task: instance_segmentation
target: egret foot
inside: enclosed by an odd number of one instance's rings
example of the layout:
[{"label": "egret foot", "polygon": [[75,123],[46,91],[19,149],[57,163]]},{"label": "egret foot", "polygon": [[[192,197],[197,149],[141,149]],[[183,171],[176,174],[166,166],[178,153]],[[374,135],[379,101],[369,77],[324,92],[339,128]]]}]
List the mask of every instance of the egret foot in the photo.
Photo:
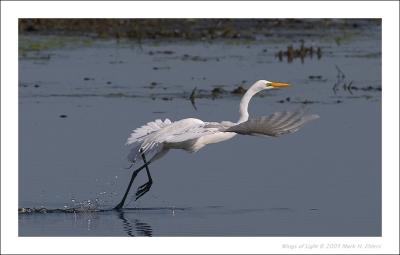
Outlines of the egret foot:
[{"label": "egret foot", "polygon": [[142,196],[149,191],[153,183],[152,180],[149,180],[148,182],[144,184],[139,187],[136,193],[136,199],[134,200],[137,200]]}]

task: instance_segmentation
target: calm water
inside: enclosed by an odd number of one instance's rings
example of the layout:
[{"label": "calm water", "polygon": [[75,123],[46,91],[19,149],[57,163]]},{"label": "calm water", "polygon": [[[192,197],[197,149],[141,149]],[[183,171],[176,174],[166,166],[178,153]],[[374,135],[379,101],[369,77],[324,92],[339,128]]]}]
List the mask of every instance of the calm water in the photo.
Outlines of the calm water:
[{"label": "calm water", "polygon": [[[85,46],[70,45],[66,47],[30,53],[20,58],[19,117],[19,208],[43,208],[39,212],[19,212],[19,236],[344,236],[380,236],[381,230],[381,48],[379,27],[368,27],[349,39],[339,42],[328,35],[302,38],[297,35],[283,40],[274,39],[251,42],[237,42],[191,43],[173,42],[161,44],[145,43],[140,46],[131,42],[97,41]],[[125,158],[129,148],[123,145],[131,130],[157,118],[176,120],[187,117],[196,117],[206,121],[237,120],[240,97],[229,93],[240,85],[247,87],[259,79],[286,81],[294,85],[290,88],[265,92],[251,101],[250,116],[267,115],[275,111],[296,109],[306,104],[312,113],[320,114],[321,118],[311,123],[295,134],[274,138],[238,136],[227,142],[209,146],[194,154],[174,150],[150,167],[154,181],[151,191],[135,202],[133,194],[137,187],[146,181],[145,172],[136,180],[124,210],[120,212],[109,210],[119,202],[129,181],[131,171],[124,169],[128,164]],[[285,58],[281,61],[274,55],[289,45],[300,47],[299,39],[304,39],[304,46],[322,47],[322,56],[305,57],[304,62],[296,58],[289,64]],[[194,108],[188,98],[195,86],[198,94]],[[223,89],[226,93],[211,93],[215,87]],[[346,75],[342,78],[337,67]],[[70,212],[73,207],[80,212]]]}]

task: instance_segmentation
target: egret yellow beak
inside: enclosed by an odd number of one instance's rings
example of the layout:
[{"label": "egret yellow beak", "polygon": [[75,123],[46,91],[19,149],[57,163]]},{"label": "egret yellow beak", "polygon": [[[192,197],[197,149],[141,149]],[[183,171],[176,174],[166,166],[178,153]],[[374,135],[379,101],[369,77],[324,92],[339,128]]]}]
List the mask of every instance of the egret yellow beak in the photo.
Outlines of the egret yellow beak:
[{"label": "egret yellow beak", "polygon": [[289,83],[277,82],[271,82],[270,85],[271,86],[275,88],[281,88],[290,86]]}]

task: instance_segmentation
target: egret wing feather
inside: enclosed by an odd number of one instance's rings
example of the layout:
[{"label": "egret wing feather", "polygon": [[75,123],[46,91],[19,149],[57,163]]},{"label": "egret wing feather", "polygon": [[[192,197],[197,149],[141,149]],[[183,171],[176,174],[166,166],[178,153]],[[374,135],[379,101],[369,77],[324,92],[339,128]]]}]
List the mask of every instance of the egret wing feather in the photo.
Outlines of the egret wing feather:
[{"label": "egret wing feather", "polygon": [[147,155],[148,154],[155,154],[164,148],[165,144],[172,143],[178,143],[195,139],[203,136],[220,132],[220,129],[228,127],[227,125],[217,124],[210,125],[198,119],[190,118],[172,122],[167,119],[163,122],[160,120],[150,122],[140,128],[134,130],[128,139],[127,144],[133,146],[128,156],[128,160],[134,163],[140,154],[140,150]]},{"label": "egret wing feather", "polygon": [[248,135],[255,135],[274,136],[274,137],[295,132],[308,122],[320,117],[317,115],[308,115],[302,110],[294,112],[277,112],[269,116],[264,116],[257,118],[253,118],[234,126],[227,128],[224,132],[234,132],[239,134]]},{"label": "egret wing feather", "polygon": [[126,144],[128,145],[132,144],[136,142],[139,142],[145,139],[149,135],[171,124],[172,123],[168,118],[163,121],[159,119],[155,120],[156,121],[149,122],[145,125],[136,129],[132,132],[127,140]]},{"label": "egret wing feather", "polygon": [[186,125],[183,125],[179,128],[175,128],[173,133],[170,133],[163,141],[163,142],[172,143],[177,143],[186,141],[199,138],[203,136],[220,132],[220,129],[224,127],[223,126],[216,123],[211,124],[207,122],[204,122],[200,121],[202,122],[192,123],[186,123]]},{"label": "egret wing feather", "polygon": [[223,131],[228,128],[233,126],[237,124],[234,123],[229,121],[224,121],[220,122],[205,122],[204,128],[216,128],[221,131]]},{"label": "egret wing feather", "polygon": [[127,140],[126,145],[131,145],[132,147],[127,157],[130,162],[135,162],[140,154],[140,150],[143,149],[143,153],[150,154],[155,154],[162,150],[162,146],[156,146],[156,144],[152,143],[150,137],[157,132],[166,127],[172,124],[172,123],[168,118],[163,121],[159,119],[155,120],[156,121],[149,122],[145,125],[136,129],[132,132]]}]

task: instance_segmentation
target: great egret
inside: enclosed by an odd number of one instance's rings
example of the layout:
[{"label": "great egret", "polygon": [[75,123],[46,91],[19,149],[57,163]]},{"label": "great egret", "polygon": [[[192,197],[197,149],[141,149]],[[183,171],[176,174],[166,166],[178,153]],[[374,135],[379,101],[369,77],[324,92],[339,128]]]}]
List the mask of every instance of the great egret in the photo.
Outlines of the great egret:
[{"label": "great egret", "polygon": [[[233,138],[236,134],[249,135],[271,136],[275,137],[281,135],[295,132],[306,123],[319,117],[318,115],[306,115],[303,110],[292,112],[276,112],[269,116],[249,119],[248,106],[250,99],[258,92],[268,89],[289,87],[288,83],[265,81],[267,80],[259,80],[250,87],[241,99],[239,111],[240,117],[236,123],[228,121],[216,122],[205,122],[199,119],[189,118],[173,122],[168,119],[162,120],[158,119],[134,130],[125,144],[133,146],[128,156],[129,162],[135,163],[139,155],[142,159],[144,164],[133,172],[132,176],[126,191],[121,201],[114,209],[122,208],[134,180],[138,173],[145,168],[148,178],[148,182],[140,186],[136,193],[136,200],[149,191],[152,185],[152,178],[148,167],[151,163],[165,155],[171,149],[181,149],[190,152],[196,152],[205,146],[209,144],[221,142]],[[147,161],[145,155],[151,155],[153,156]]]}]

